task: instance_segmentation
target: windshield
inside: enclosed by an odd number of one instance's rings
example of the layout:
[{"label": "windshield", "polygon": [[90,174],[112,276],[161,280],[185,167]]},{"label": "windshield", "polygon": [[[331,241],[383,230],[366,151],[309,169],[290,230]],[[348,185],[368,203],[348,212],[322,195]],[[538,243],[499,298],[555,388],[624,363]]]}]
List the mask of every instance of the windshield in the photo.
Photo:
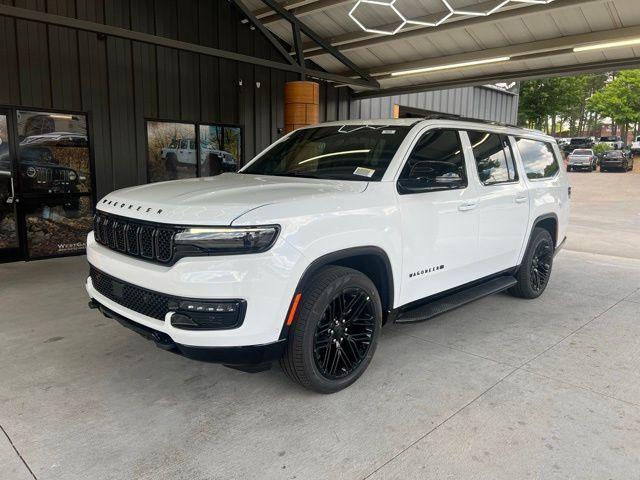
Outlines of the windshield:
[{"label": "windshield", "polygon": [[588,142],[590,140],[586,138],[573,138],[570,143],[573,144],[583,144]]},{"label": "windshield", "polygon": [[364,181],[376,181],[381,179],[399,146],[411,127],[405,126],[373,125],[343,125],[312,128],[297,131],[280,143],[275,145],[254,162],[245,167],[240,173],[265,175],[294,176],[328,179]]},{"label": "windshield", "polygon": [[591,155],[593,154],[592,150],[582,150],[578,149],[580,150],[574,150],[572,153],[572,155]]},{"label": "windshield", "polygon": [[610,136],[606,137],[601,137],[600,140],[602,142],[615,142],[617,141],[617,137],[613,136]]},{"label": "windshield", "polygon": [[622,152],[618,151],[611,151],[613,152],[608,152],[606,153],[606,157],[611,158],[619,158],[623,156]]}]

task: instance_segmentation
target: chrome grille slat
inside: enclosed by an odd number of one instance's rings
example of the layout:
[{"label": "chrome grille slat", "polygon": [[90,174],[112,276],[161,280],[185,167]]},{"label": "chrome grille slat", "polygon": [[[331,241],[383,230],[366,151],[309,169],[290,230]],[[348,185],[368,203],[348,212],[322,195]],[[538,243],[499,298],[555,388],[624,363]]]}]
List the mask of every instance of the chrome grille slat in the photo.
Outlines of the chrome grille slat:
[{"label": "chrome grille slat", "polygon": [[161,226],[122,217],[114,217],[107,214],[97,213],[94,219],[94,235],[96,242],[115,251],[136,257],[141,257],[145,259],[162,263],[170,263],[174,255],[174,238],[179,228]]}]

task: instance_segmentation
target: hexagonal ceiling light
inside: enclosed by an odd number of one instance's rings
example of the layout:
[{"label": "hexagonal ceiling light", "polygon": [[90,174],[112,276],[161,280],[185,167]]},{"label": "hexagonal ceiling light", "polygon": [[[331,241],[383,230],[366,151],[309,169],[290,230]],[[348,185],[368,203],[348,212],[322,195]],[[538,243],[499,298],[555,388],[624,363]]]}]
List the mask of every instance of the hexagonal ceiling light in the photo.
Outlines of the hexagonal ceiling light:
[{"label": "hexagonal ceiling light", "polygon": [[479,4],[470,3],[469,0],[441,0],[452,13],[453,15],[470,16],[488,16],[494,13],[501,8],[508,4],[511,0],[492,0],[483,2]]},{"label": "hexagonal ceiling light", "polygon": [[[433,21],[426,21],[409,18],[401,12],[401,7],[396,5],[396,0],[358,0],[354,7],[350,10],[349,15],[354,22],[364,31],[377,34],[394,35],[407,25],[418,25],[430,27],[437,27],[453,16],[489,16],[510,3],[533,4],[549,4],[555,0],[489,0],[476,4],[469,4],[469,0],[437,0],[444,6],[445,10],[441,17]],[[366,22],[362,17],[367,8],[377,9],[384,13],[392,13],[397,20],[380,28],[367,26]]]},{"label": "hexagonal ceiling light", "polygon": [[[397,0],[358,0],[355,6],[349,11],[349,15],[354,22],[365,32],[387,35],[393,35],[403,28],[406,24],[407,20],[401,12],[394,5]],[[392,22],[388,25],[386,25],[387,29],[372,27],[366,25],[366,21],[362,17],[362,13],[365,8],[373,10],[378,10],[383,14],[395,16],[398,22]]]}]

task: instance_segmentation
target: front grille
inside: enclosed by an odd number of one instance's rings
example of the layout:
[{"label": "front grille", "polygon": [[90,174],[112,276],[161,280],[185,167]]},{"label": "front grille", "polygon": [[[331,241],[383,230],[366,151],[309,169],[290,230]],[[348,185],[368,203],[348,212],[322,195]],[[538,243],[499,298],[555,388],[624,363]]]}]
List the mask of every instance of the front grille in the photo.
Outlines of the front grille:
[{"label": "front grille", "polygon": [[167,312],[171,310],[171,307],[175,308],[178,303],[173,297],[148,290],[120,281],[106,274],[91,266],[90,270],[90,274],[94,288],[100,293],[111,300],[129,309],[139,313],[159,320],[163,320]]},{"label": "front grille", "polygon": [[50,168],[42,167],[35,167],[36,173],[36,181],[39,183],[51,183],[53,179],[53,173],[51,169]]},{"label": "front grille", "polygon": [[94,219],[94,235],[97,242],[113,250],[133,256],[161,263],[171,263],[174,256],[174,238],[178,229],[105,214],[97,213]]},{"label": "front grille", "polygon": [[[190,329],[222,330],[236,328],[242,324],[246,310],[246,302],[242,300],[214,300],[190,299],[168,295],[142,288],[119,280],[90,265],[90,275],[93,286],[98,292],[109,299],[126,308],[149,317],[164,321],[166,314],[171,311],[178,313],[182,323],[177,324],[172,322],[177,328]],[[226,310],[224,306],[233,306],[233,311]]]}]

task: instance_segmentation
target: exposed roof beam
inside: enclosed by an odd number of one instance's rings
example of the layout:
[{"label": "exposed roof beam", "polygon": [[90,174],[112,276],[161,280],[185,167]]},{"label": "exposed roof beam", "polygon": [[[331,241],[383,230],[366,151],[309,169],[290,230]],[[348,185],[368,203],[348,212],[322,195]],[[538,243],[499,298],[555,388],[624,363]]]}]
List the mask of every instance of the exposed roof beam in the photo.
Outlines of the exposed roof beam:
[{"label": "exposed roof beam", "polygon": [[363,81],[368,83],[370,88],[379,88],[377,81],[371,78],[369,74],[334,47],[325,43],[323,39],[312,29],[302,22],[294,15],[280,6],[275,0],[262,0],[262,2],[271,8],[292,25],[297,25],[302,32],[319,46],[341,63],[359,76]]},{"label": "exposed roof beam", "polygon": [[[280,2],[280,6],[288,10],[307,3],[314,0],[285,0]],[[266,7],[262,7],[251,12],[256,18],[261,19],[267,16],[270,16],[273,12],[272,8]]]},{"label": "exposed roof beam", "polygon": [[280,62],[201,45],[146,33],[84,20],[27,9],[4,4],[0,4],[0,16],[20,19],[105,35],[158,46],[210,56],[297,73],[342,84],[356,85],[365,88],[377,88],[377,82],[365,80],[348,78],[335,74],[313,69],[304,69],[300,65]]},{"label": "exposed roof beam", "polygon": [[[359,30],[342,35],[326,39],[325,42],[335,45],[340,51],[347,51],[361,48],[365,48],[398,40],[404,40],[423,35],[429,32],[441,32],[465,28],[476,25],[518,17],[524,17],[535,14],[556,11],[560,9],[581,6],[592,3],[605,3],[609,0],[556,0],[549,4],[534,5],[524,3],[518,8],[513,8],[499,12],[487,17],[453,17],[448,21],[437,27],[424,27],[418,26],[399,33],[393,36],[372,34]],[[307,43],[305,47],[305,53],[307,58],[324,54],[324,52],[313,44]]]},{"label": "exposed roof beam", "polygon": [[278,51],[290,64],[294,64],[298,63],[301,67],[305,67],[302,62],[296,62],[286,50],[282,44],[253,14],[244,4],[241,0],[231,0],[247,17],[251,22],[270,42]]},{"label": "exposed roof beam", "polygon": [[[317,1],[289,9],[288,10],[298,18],[313,13],[349,3],[353,3],[354,0],[317,0]],[[277,14],[270,14],[272,15],[267,15],[262,18],[263,23],[266,24],[272,23],[283,19]]]},{"label": "exposed roof beam", "polygon": [[[510,57],[514,61],[537,57],[543,57],[568,53],[572,53],[575,46],[596,43],[634,39],[640,37],[640,26],[634,26],[602,31],[593,32],[524,43],[502,47],[481,50],[464,53],[381,66],[369,69],[368,73],[379,78],[388,77],[390,73],[423,68],[462,63],[472,61],[502,57]],[[342,75],[351,75],[348,72]]]},{"label": "exposed roof beam", "polygon": [[470,86],[478,86],[496,82],[513,81],[522,81],[540,78],[567,76],[588,73],[595,73],[608,72],[640,67],[640,57],[631,59],[611,60],[571,65],[560,67],[547,67],[539,69],[529,69],[510,72],[500,72],[473,77],[459,78],[410,86],[376,90],[371,92],[360,92],[353,95],[354,99],[398,95],[416,92],[420,92]]}]

